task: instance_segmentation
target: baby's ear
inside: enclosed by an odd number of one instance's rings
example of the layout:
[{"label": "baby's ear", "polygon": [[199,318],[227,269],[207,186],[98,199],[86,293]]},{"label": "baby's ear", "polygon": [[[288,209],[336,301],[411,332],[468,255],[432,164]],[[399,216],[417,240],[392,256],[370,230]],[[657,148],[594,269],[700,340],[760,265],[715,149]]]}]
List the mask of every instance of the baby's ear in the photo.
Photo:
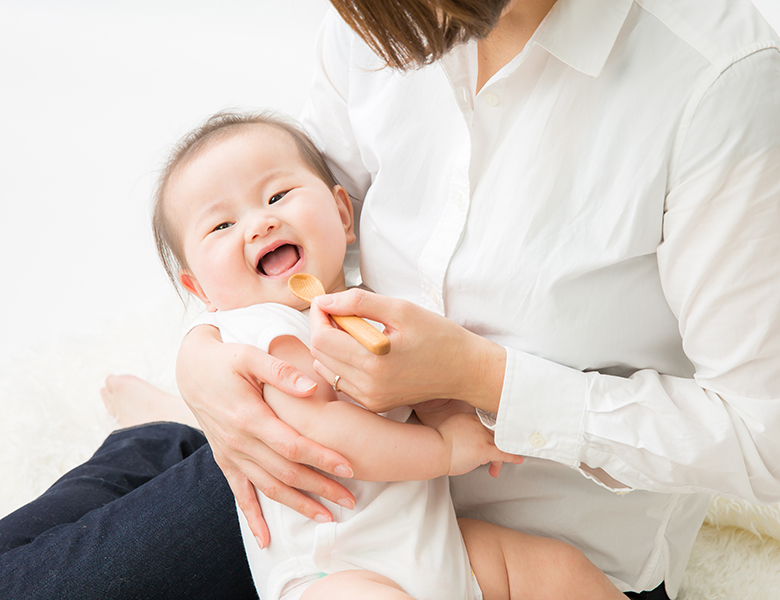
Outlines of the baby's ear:
[{"label": "baby's ear", "polygon": [[345,188],[337,184],[333,189],[334,196],[345,231],[347,244],[353,243],[356,239],[354,231],[354,212],[351,200]]},{"label": "baby's ear", "polygon": [[210,302],[196,278],[192,274],[185,270],[181,270],[179,276],[179,278],[182,285],[187,291],[200,299],[206,306],[207,311],[212,312],[216,312],[217,308]]}]

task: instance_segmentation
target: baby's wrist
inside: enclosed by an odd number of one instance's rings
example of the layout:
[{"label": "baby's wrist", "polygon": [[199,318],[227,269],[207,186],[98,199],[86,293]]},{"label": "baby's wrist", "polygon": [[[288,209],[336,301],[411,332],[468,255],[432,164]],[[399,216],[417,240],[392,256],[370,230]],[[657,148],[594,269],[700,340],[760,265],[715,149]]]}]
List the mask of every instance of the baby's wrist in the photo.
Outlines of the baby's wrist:
[{"label": "baby's wrist", "polygon": [[439,468],[440,476],[450,475],[454,461],[455,449],[455,441],[451,431],[446,420],[435,427],[441,439],[441,450],[439,460]]}]

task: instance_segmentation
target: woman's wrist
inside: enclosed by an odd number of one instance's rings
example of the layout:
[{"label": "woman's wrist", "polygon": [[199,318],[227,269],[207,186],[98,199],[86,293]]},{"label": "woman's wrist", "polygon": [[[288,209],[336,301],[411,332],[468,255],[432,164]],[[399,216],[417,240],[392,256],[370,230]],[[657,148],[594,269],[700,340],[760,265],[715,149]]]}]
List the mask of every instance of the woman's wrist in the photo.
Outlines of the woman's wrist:
[{"label": "woman's wrist", "polygon": [[468,338],[463,355],[464,362],[458,370],[461,375],[459,379],[460,393],[457,397],[475,407],[484,410],[497,413],[502,391],[506,365],[506,350],[501,346],[487,339],[467,331]]}]

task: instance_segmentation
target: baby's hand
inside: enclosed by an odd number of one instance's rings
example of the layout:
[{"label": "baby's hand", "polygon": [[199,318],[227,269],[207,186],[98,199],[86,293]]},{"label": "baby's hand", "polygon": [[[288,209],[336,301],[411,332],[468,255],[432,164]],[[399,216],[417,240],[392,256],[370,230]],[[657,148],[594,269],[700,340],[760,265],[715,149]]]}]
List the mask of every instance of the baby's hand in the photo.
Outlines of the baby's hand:
[{"label": "baby's hand", "polygon": [[493,432],[483,426],[476,414],[470,413],[460,413],[450,416],[436,428],[450,446],[450,468],[448,474],[452,476],[466,473],[486,463],[492,463],[489,472],[491,476],[497,477],[503,462],[518,464],[523,463],[523,458],[500,451],[494,444]]}]

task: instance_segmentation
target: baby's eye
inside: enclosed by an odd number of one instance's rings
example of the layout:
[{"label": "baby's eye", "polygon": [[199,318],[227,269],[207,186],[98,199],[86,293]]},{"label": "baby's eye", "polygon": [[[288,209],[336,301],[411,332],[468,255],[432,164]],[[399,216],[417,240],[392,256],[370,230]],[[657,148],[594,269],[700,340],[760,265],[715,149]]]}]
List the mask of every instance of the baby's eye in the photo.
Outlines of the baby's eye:
[{"label": "baby's eye", "polygon": [[232,223],[226,222],[225,222],[216,226],[212,231],[213,232],[220,231],[228,228],[232,226]]},{"label": "baby's eye", "polygon": [[287,191],[281,192],[274,195],[269,199],[269,205],[273,204],[279,201],[287,194],[289,190]]}]

